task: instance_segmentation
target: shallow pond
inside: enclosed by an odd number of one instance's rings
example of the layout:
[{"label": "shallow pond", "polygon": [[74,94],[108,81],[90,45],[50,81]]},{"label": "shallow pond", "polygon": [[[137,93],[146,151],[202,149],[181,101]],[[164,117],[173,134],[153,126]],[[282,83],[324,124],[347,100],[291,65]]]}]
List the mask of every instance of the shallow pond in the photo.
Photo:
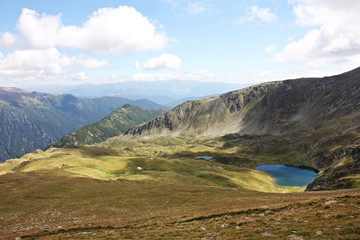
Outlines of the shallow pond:
[{"label": "shallow pond", "polygon": [[313,181],[317,176],[317,172],[314,170],[309,168],[299,167],[287,165],[273,165],[268,164],[264,165],[261,165],[257,167],[256,166],[256,170],[266,172],[270,174],[276,179],[276,183],[277,185],[286,186],[300,186],[302,187],[307,185]]}]

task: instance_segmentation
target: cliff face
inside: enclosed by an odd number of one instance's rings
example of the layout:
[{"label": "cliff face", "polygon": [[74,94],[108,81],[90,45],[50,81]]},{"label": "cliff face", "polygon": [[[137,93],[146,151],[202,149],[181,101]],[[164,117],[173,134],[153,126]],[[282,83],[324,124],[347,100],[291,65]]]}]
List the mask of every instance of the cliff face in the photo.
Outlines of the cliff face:
[{"label": "cliff face", "polygon": [[58,140],[66,134],[75,130],[82,126],[96,121],[111,113],[115,109],[128,103],[155,108],[160,105],[146,101],[134,101],[126,99],[113,97],[108,97],[93,99],[83,99],[70,95],[54,95],[34,92],[30,92],[15,88],[0,88],[0,161],[20,156],[26,153],[33,151],[38,148],[42,149]]}]

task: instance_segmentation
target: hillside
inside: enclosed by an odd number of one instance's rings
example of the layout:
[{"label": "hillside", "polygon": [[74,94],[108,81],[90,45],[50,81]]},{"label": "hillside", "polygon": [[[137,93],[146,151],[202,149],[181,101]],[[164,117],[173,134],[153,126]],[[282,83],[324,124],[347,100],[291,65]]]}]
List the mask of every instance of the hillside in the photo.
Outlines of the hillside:
[{"label": "hillside", "polygon": [[163,112],[162,110],[149,110],[139,107],[128,105],[123,105],[125,106],[115,109],[112,113],[101,120],[91,124],[84,126],[72,133],[68,134],[51,146],[56,147],[67,147],[85,145],[90,145],[102,142],[112,137],[119,135],[123,133],[130,128],[150,120]]},{"label": "hillside", "polygon": [[[267,134],[278,134],[303,130],[313,130],[326,127],[327,123],[333,121],[344,120],[342,128],[353,128],[354,123],[346,122],[350,117],[352,122],[357,121],[360,114],[360,80],[360,68],[340,75],[318,79],[314,78],[281,81],[262,84],[227,93],[216,97],[193,101],[189,101],[176,107],[165,114],[156,118],[145,124],[127,131],[127,135],[142,135],[146,134],[159,135],[197,134],[212,136],[219,136],[230,133],[237,133],[262,135]],[[339,127],[334,124],[333,128]]]},{"label": "hillside", "polygon": [[0,209],[3,219],[0,228],[1,239],[122,239],[235,239],[304,239],[358,239],[360,226],[359,204],[360,194],[359,190],[309,193],[295,193],[285,194],[263,193],[248,190],[225,187],[211,187],[198,184],[181,184],[162,182],[137,184],[132,181],[103,181],[85,178],[60,177],[53,174],[36,172],[32,173],[19,173],[0,176],[0,181],[8,184],[0,184],[2,202]]},{"label": "hillside", "polygon": [[[189,101],[146,123],[128,130],[125,134],[133,137],[179,136],[183,134],[190,134],[216,138],[223,135],[230,146],[236,146],[240,148],[237,154],[246,159],[257,159],[267,154],[264,162],[268,162],[268,157],[276,155],[279,162],[310,166],[320,170],[320,176],[313,183],[309,185],[308,190],[319,190],[354,187],[358,185],[360,170],[359,143],[360,121],[360,68],[340,75],[322,78],[300,79],[274,82],[257,85],[211,98],[194,101]],[[241,164],[241,162],[232,161],[231,164]]]},{"label": "hillside", "polygon": [[39,148],[42,149],[58,140],[66,134],[75,130],[82,126],[96,121],[111,113],[113,110],[126,104],[130,104],[156,110],[162,106],[147,100],[141,100],[135,101],[127,99],[114,97],[108,97],[88,99],[84,99],[69,95],[54,95],[27,91],[15,88],[0,88],[0,161],[10,158],[18,157]]}]

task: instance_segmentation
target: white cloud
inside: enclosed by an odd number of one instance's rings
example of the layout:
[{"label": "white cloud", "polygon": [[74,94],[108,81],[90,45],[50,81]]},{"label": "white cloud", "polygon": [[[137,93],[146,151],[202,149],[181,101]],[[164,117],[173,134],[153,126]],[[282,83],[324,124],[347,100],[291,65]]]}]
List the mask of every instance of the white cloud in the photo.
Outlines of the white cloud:
[{"label": "white cloud", "polygon": [[205,81],[211,81],[215,80],[215,75],[212,71],[208,70],[197,70],[199,71],[191,72],[179,72],[157,73],[142,73],[134,74],[132,78],[132,80],[141,81],[156,81],[177,80],[184,80]]},{"label": "white cloud", "polygon": [[257,19],[263,22],[272,22],[276,21],[277,17],[269,8],[259,8],[259,7],[255,5],[251,7],[251,17],[255,19]]},{"label": "white cloud", "polygon": [[54,47],[71,48],[85,50],[91,52],[117,55],[121,55],[150,50],[160,50],[166,47],[171,40],[160,28],[155,22],[144,16],[133,7],[121,6],[117,8],[102,8],[93,13],[85,23],[81,26],[65,26],[61,20],[61,15],[41,15],[30,9],[23,9],[17,25],[18,33],[16,36],[11,33],[1,33],[0,38],[0,47],[43,48],[45,49]]},{"label": "white cloud", "polygon": [[[50,48],[48,49],[44,49],[16,50],[6,55],[0,52],[0,78],[8,77],[30,79],[51,78],[58,78],[68,74],[71,67],[78,64],[86,68],[96,68],[104,66],[108,64],[107,60],[99,60],[82,56],[68,56],[59,52],[56,48]],[[77,80],[80,77],[85,80],[84,76],[77,75]]]},{"label": "white cloud", "polygon": [[0,33],[0,46],[7,48],[11,48],[15,47],[17,41],[16,36],[15,36],[12,34],[8,32],[4,32],[6,33]]},{"label": "white cloud", "polygon": [[74,59],[68,57],[62,54],[60,54],[58,50],[54,48],[43,50],[17,50],[7,55],[0,58],[0,75],[46,75],[57,75],[62,73],[63,67],[69,66],[74,63]]},{"label": "white cloud", "polygon": [[139,70],[157,70],[166,68],[171,69],[179,69],[181,66],[181,59],[177,56],[172,54],[164,53],[160,55],[160,56],[149,59],[143,63],[141,64],[137,62],[136,64],[135,62],[135,67]]},{"label": "white cloud", "polygon": [[327,64],[334,63],[346,65],[350,65],[360,58],[360,29],[358,25],[360,8],[360,1],[354,0],[345,1],[327,0],[292,0],[294,12],[298,26],[310,28],[308,32],[300,39],[293,41],[287,45],[279,52],[275,55],[275,59],[280,62],[293,61],[303,61],[307,67],[319,67]]},{"label": "white cloud", "polygon": [[73,79],[79,81],[84,81],[89,79],[86,73],[82,72],[77,72],[79,73],[75,73],[73,76]]},{"label": "white cloud", "polygon": [[238,21],[238,23],[241,24],[247,22],[251,22],[256,21],[270,23],[270,22],[274,22],[277,20],[277,16],[276,14],[272,12],[270,8],[261,8],[255,5],[252,5],[250,11],[245,15],[247,16],[241,17]]},{"label": "white cloud", "polygon": [[212,5],[199,2],[190,2],[187,4],[186,11],[187,13],[191,15],[199,15],[207,12],[211,12],[215,9],[214,8]]},{"label": "white cloud", "polygon": [[59,32],[62,27],[61,19],[61,15],[52,16],[43,14],[44,15],[39,15],[33,10],[28,9],[24,8],[17,23],[17,27],[20,34],[23,39],[18,39],[18,41],[24,40],[24,44],[29,46],[32,48],[49,48],[54,47],[58,44],[59,38]]},{"label": "white cloud", "polygon": [[91,58],[87,58],[79,61],[80,65],[81,65],[86,68],[98,68],[108,65],[108,61],[106,59],[100,60],[95,59]]},{"label": "white cloud", "polygon": [[163,0],[166,2],[171,6],[171,8],[181,14],[197,16],[195,15],[201,15],[203,14],[217,12],[217,11],[214,5],[210,4],[209,1],[205,1],[181,0]]},{"label": "white cloud", "polygon": [[270,46],[265,47],[265,51],[267,54],[271,54],[275,51],[276,47],[274,44],[272,45],[268,45]]}]

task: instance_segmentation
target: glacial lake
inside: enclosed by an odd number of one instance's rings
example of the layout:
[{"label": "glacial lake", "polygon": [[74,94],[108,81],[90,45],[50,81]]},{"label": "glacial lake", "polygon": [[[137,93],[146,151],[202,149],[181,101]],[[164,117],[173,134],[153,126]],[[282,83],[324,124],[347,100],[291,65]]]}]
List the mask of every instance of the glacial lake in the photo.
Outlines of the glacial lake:
[{"label": "glacial lake", "polygon": [[264,164],[266,165],[261,165],[257,167],[256,166],[256,170],[266,172],[273,176],[276,180],[276,184],[278,185],[285,186],[300,186],[302,187],[307,185],[313,181],[317,176],[317,172],[315,170],[308,168],[299,167],[287,165],[276,165]]}]

